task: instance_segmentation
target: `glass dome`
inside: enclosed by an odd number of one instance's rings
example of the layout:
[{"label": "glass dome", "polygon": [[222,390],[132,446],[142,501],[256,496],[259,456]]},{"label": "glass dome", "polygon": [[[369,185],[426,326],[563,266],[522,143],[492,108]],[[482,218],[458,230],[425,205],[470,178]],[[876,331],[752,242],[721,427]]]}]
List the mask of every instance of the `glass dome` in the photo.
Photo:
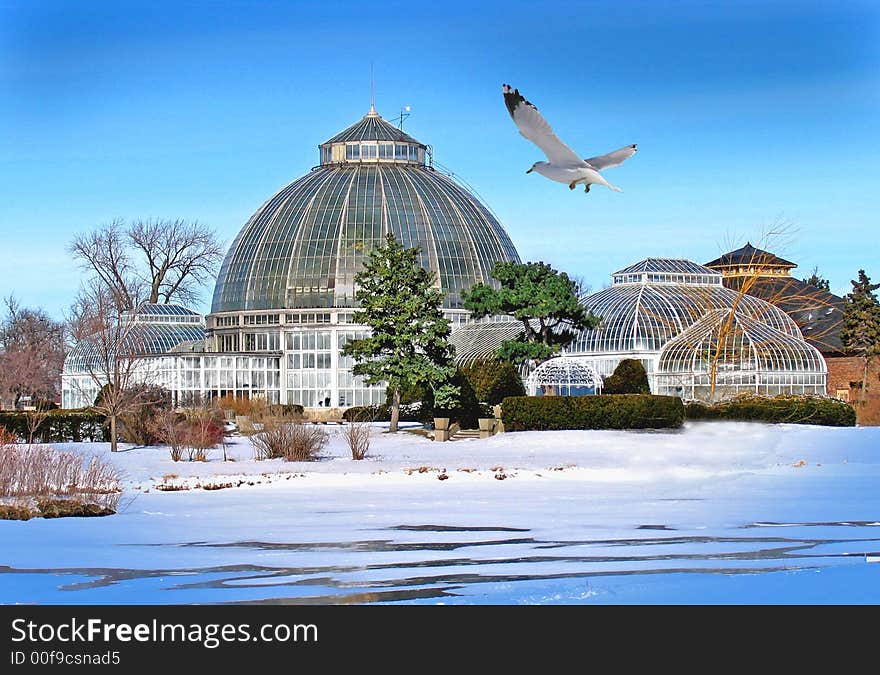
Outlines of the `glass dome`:
[{"label": "glass dome", "polygon": [[606,352],[655,352],[711,311],[735,307],[738,314],[756,319],[794,338],[801,339],[801,334],[794,321],[783,311],[767,302],[748,295],[739,297],[737,292],[723,286],[721,274],[687,260],[650,258],[613,273],[613,286],[581,298],[581,303],[602,319],[598,329],[581,332],[567,351],[572,354]]},{"label": "glass dome", "polygon": [[479,361],[490,360],[497,358],[497,351],[505,341],[515,340],[524,333],[523,323],[518,320],[507,319],[503,317],[499,320],[488,320],[472,321],[459,326],[455,326],[450,337],[450,342],[455,349],[456,362],[461,365],[468,365]]},{"label": "glass dome", "polygon": [[657,393],[678,395],[690,399],[706,400],[724,398],[743,393],[767,395],[788,394],[806,394],[825,395],[826,364],[818,350],[804,341],[753,318],[728,309],[712,311],[668,343],[660,353],[656,377]]},{"label": "glass dome", "polygon": [[603,386],[603,380],[594,366],[585,360],[568,357],[554,357],[540,364],[529,376],[527,382],[530,395],[535,396],[553,395],[568,396],[575,396],[592,395],[600,393]]},{"label": "glass dome", "polygon": [[[183,307],[175,305],[153,304],[142,304],[135,313],[123,313],[122,322],[131,322],[132,326],[118,331],[124,345],[118,350],[111,351],[129,356],[141,357],[165,354],[186,343],[198,345],[204,345],[205,333],[201,315]],[[63,371],[63,375],[87,374],[102,366],[104,362],[101,355],[101,347],[96,340],[85,339],[78,342],[66,356]]]},{"label": "glass dome", "polygon": [[391,232],[405,247],[421,246],[421,264],[437,274],[439,287],[445,293],[444,308],[462,309],[461,292],[478,282],[493,283],[490,274],[497,261],[519,261],[518,254],[506,232],[484,204],[457,183],[425,163],[427,146],[396,128],[372,111],[363,119],[320,146],[321,165],[278,192],[257,210],[237,235],[220,269],[213,298],[212,313],[268,309],[354,307],[354,276],[361,270],[365,255]]}]

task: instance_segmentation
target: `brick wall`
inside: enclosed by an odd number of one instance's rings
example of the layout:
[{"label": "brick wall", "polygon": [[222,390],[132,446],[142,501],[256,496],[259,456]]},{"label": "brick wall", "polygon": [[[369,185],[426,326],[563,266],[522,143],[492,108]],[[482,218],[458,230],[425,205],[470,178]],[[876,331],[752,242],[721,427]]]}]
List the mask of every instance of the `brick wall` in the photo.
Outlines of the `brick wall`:
[{"label": "brick wall", "polygon": [[867,382],[865,393],[865,404],[861,406],[861,391],[860,387],[864,369],[864,361],[859,357],[826,357],[828,369],[828,395],[848,399],[855,406],[859,424],[876,426],[880,425],[880,359],[875,359],[869,364]]}]

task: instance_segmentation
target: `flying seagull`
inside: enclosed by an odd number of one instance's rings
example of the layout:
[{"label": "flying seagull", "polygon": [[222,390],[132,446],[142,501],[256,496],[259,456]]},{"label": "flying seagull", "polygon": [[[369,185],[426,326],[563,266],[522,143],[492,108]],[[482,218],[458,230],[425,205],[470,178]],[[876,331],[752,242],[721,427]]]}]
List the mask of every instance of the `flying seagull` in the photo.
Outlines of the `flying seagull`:
[{"label": "flying seagull", "polygon": [[538,146],[548,158],[548,162],[538,161],[526,173],[535,171],[551,180],[567,184],[572,191],[579,184],[585,184],[585,192],[589,192],[591,184],[604,185],[617,192],[623,192],[619,187],[609,184],[598,171],[620,165],[637,151],[636,143],[603,155],[583,160],[570,148],[557,137],[550,126],[534,105],[523,97],[517,90],[504,83],[502,89],[506,106],[521,135]]}]

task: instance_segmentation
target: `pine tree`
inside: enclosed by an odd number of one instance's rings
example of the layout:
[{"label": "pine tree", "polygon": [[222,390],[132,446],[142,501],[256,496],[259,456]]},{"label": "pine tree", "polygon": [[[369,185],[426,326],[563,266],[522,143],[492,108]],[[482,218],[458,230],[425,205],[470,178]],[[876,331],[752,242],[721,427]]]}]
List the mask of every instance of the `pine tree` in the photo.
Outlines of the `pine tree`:
[{"label": "pine tree", "polygon": [[827,279],[823,278],[819,272],[819,267],[814,267],[811,275],[809,278],[803,279],[803,282],[816,288],[825,291],[830,291],[830,283]]},{"label": "pine tree", "polygon": [[448,341],[451,329],[442,312],[443,295],[436,287],[434,274],[418,265],[419,248],[404,248],[390,233],[386,238],[386,245],[372,250],[364,264],[364,269],[355,276],[357,287],[355,296],[361,308],[353,314],[355,323],[371,326],[371,337],[349,342],[342,352],[355,358],[354,374],[364,377],[367,384],[373,385],[386,382],[392,398],[391,422],[390,431],[397,432],[401,389],[414,386],[430,387],[438,399],[450,404],[458,392],[449,383],[454,374],[453,349]]},{"label": "pine tree", "polygon": [[596,328],[600,319],[594,316],[579,303],[576,290],[578,283],[544,263],[526,263],[502,262],[495,265],[491,276],[501,283],[498,290],[480,282],[464,295],[465,307],[473,312],[474,319],[490,315],[511,315],[522,322],[524,331],[518,339],[504,342],[498,352],[498,358],[518,364],[531,360],[539,363],[550,358],[571,342],[579,330]]},{"label": "pine tree", "polygon": [[864,270],[858,270],[858,281],[851,281],[853,289],[845,298],[843,325],[840,336],[844,347],[847,351],[862,357],[864,365],[860,400],[864,403],[866,394],[868,365],[871,359],[880,355],[880,303],[874,293],[880,286],[880,284],[872,284]]}]

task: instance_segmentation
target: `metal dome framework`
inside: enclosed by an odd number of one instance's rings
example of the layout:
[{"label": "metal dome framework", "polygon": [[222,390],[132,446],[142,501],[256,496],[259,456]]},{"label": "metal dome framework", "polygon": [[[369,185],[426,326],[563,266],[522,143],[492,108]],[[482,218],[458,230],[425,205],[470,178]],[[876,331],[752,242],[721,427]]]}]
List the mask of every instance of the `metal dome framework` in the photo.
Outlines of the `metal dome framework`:
[{"label": "metal dome framework", "polygon": [[[787,314],[769,303],[748,295],[738,296],[737,292],[723,286],[720,274],[690,261],[670,259],[648,259],[615,273],[613,286],[596,293],[583,296],[580,302],[602,320],[597,329],[582,332],[567,351],[573,354],[591,352],[654,352],[710,312],[736,306],[738,313],[753,317],[794,337],[802,337],[796,324]],[[630,269],[650,266],[652,271],[630,271]]]},{"label": "metal dome framework", "polygon": [[[723,286],[721,274],[691,261],[681,259],[649,258],[613,273],[613,286],[581,298],[581,303],[602,319],[597,329],[581,332],[565,351],[566,355],[587,358],[593,362],[603,377],[610,375],[623,358],[640,359],[648,374],[652,391],[659,393],[680,393],[686,397],[705,397],[700,360],[665,349],[680,344],[679,337],[709,331],[719,316],[733,316],[732,328],[720,337],[725,343],[714,350],[715,396],[721,391],[783,391],[791,393],[824,393],[827,368],[821,355],[805,342],[798,326],[790,316],[774,305],[749,295],[742,295]],[[751,366],[752,360],[737,356],[745,347],[737,345],[737,340],[745,340],[780,356],[757,369]],[[762,373],[757,382],[753,374],[756,370]],[[661,353],[668,354],[661,367]]]},{"label": "metal dome framework", "polygon": [[[354,324],[355,278],[369,252],[392,233],[403,246],[421,248],[420,265],[436,274],[436,285],[444,294],[444,313],[455,327],[469,320],[460,295],[478,282],[497,284],[490,276],[497,261],[520,261],[508,234],[486,206],[466,188],[426,163],[429,147],[385,121],[372,108],[366,116],[319,146],[321,164],[268,199],[240,230],[223,261],[214,290],[212,311],[202,328],[201,317],[187,310],[160,309],[130,317],[135,326],[121,351],[136,358],[141,378],[172,389],[176,402],[216,396],[264,397],[269,403],[296,403],[309,407],[344,407],[385,402],[385,386],[368,386],[352,373],[353,360],[340,352],[348,341],[367,337],[368,327]],[[94,399],[95,378],[90,375],[91,346],[85,341],[70,354],[63,379],[66,406],[87,405]]]},{"label": "metal dome framework", "polygon": [[666,345],[660,354],[656,378],[657,393],[677,395],[690,399],[703,400],[725,398],[745,393],[764,395],[797,394],[825,395],[826,365],[819,351],[808,343],[748,316],[740,315],[729,309],[711,312]]},{"label": "metal dome framework", "polygon": [[79,341],[66,356],[62,373],[62,400],[65,408],[76,408],[92,405],[106,375],[103,371],[110,369],[115,358],[135,360],[131,376],[132,382],[155,383],[170,389],[176,401],[186,377],[178,374],[187,369],[183,361],[167,358],[167,354],[186,345],[191,346],[204,345],[205,337],[204,322],[201,315],[181,306],[144,303],[132,312],[124,312],[119,318],[120,328],[112,330],[112,337],[120,343],[115,345],[112,339],[101,339],[96,336]]},{"label": "metal dome framework", "polygon": [[[204,343],[205,334],[202,316],[186,308],[176,305],[143,304],[136,311],[123,313],[119,320],[124,326],[114,333],[121,339],[121,345],[106,344],[107,352],[125,358],[137,358],[165,354],[184,343]],[[67,375],[87,375],[102,365],[104,347],[97,338],[87,338],[78,342],[66,356],[63,371]]]},{"label": "metal dome framework", "polygon": [[503,342],[516,339],[524,333],[523,322],[505,317],[492,317],[478,321],[472,321],[455,327],[450,337],[450,342],[455,349],[455,360],[460,365],[469,365],[476,362],[496,359],[498,350]]},{"label": "metal dome framework", "polygon": [[599,394],[603,387],[603,379],[593,364],[583,359],[562,356],[552,358],[540,364],[527,378],[527,389],[530,395],[535,396],[553,395],[570,396],[577,396]]},{"label": "metal dome framework", "polygon": [[321,165],[275,194],[249,219],[232,244],[219,272],[212,304],[212,314],[256,310],[356,307],[354,278],[371,248],[384,244],[384,237],[391,232],[402,245],[422,248],[420,264],[436,273],[439,287],[445,293],[444,308],[462,311],[461,292],[478,282],[493,283],[490,273],[498,261],[520,261],[514,245],[498,221],[480,200],[449,177],[424,164],[426,146],[372,113],[320,146]]}]

